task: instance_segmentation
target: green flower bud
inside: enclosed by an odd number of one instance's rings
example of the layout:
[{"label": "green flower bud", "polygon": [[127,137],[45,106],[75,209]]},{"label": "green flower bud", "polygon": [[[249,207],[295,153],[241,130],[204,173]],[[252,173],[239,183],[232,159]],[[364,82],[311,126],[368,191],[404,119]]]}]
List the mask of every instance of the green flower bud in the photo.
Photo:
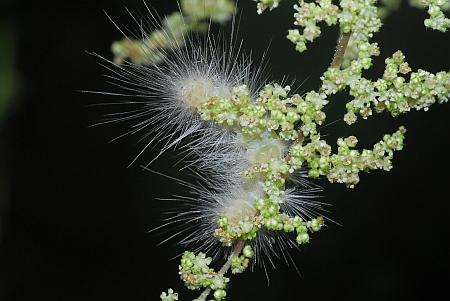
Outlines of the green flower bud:
[{"label": "green flower bud", "polygon": [[301,233],[297,235],[296,240],[298,244],[305,244],[309,242],[309,237],[308,233]]},{"label": "green flower bud", "polygon": [[254,256],[254,252],[250,245],[246,245],[243,250],[243,255],[248,258],[252,258]]},{"label": "green flower bud", "polygon": [[214,298],[218,301],[219,301],[225,298],[226,296],[226,291],[221,289],[217,289],[219,290],[214,291]]}]

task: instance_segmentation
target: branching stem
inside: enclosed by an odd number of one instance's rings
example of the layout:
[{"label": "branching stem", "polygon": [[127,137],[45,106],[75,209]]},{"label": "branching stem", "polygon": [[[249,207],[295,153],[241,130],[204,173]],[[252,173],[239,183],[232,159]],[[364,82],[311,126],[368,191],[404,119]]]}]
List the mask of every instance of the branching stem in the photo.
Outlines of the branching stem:
[{"label": "branching stem", "polygon": [[330,67],[339,69],[341,67],[343,60],[348,44],[351,35],[351,31],[347,33],[341,33],[338,42],[334,56],[332,61]]},{"label": "branching stem", "polygon": [[[232,259],[238,256],[241,252],[245,244],[244,240],[237,242],[232,252],[225,263],[221,268],[218,273],[221,277],[222,276],[230,269]],[[197,300],[206,300],[206,298],[209,294],[211,291],[211,287],[207,287],[201,294]]]},{"label": "branching stem", "polygon": [[245,244],[245,241],[243,240],[237,243],[234,249],[226,262],[219,271],[218,273],[221,277],[222,276],[227,272],[231,265],[231,262],[233,258],[239,256]]}]

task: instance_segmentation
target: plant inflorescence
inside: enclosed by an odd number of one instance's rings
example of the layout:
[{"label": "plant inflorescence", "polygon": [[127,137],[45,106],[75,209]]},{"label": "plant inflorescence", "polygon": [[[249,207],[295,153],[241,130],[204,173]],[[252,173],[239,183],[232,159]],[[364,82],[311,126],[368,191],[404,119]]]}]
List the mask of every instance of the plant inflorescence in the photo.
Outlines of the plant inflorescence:
[{"label": "plant inflorescence", "polygon": [[[216,300],[224,299],[230,278],[226,275],[229,270],[234,274],[243,272],[253,263],[261,261],[260,257],[271,256],[275,249],[281,251],[308,243],[312,234],[320,230],[326,221],[320,214],[320,204],[313,199],[320,189],[306,178],[326,177],[331,183],[342,183],[351,188],[359,183],[361,172],[392,169],[393,152],[403,150],[406,130],[403,126],[384,136],[370,149],[357,149],[358,138],[354,136],[339,138],[335,147],[324,140],[319,130],[326,120],[324,109],[332,95],[344,91],[353,98],[346,104],[347,112],[343,118],[347,124],[354,124],[359,118],[366,119],[375,113],[388,112],[394,117],[414,109],[426,111],[431,104],[447,102],[450,95],[450,72],[442,71],[435,74],[422,70],[412,71],[400,50],[385,59],[386,66],[383,76],[375,81],[365,78],[362,72],[372,67],[374,56],[380,55],[379,46],[370,40],[382,25],[382,18],[399,8],[399,1],[349,0],[333,1],[329,0],[299,1],[294,7],[294,24],[297,28],[288,31],[287,38],[294,43],[296,51],[303,52],[321,33],[320,25],[339,26],[340,35],[334,58],[321,78],[321,86],[302,95],[293,93],[288,85],[264,82],[260,77],[261,69],[253,68],[251,60],[234,49],[233,41],[229,47],[209,35],[203,40],[193,38],[190,32],[208,32],[208,22],[225,22],[231,18],[235,7],[231,0],[185,0],[180,2],[181,11],[166,17],[159,28],[137,40],[127,39],[114,43],[112,47],[115,57],[115,75],[120,82],[143,99],[143,108],[125,114],[123,118],[146,117],[145,121],[136,125],[132,132],[145,130],[152,143],[163,143],[161,154],[173,147],[178,147],[202,181],[202,185],[190,185],[193,196],[180,198],[188,204],[173,218],[194,227],[194,232],[181,239],[182,243],[194,248],[182,255],[179,276],[189,290],[203,290],[196,301],[205,300],[211,295]],[[424,21],[426,27],[444,32],[450,25],[444,13],[447,1],[437,0],[412,1],[414,5],[427,8],[430,17]],[[221,249],[227,255],[223,267],[217,271],[211,268],[212,257],[207,257],[208,253],[218,254]],[[259,0],[257,4],[258,14],[278,7],[280,0]],[[160,295],[162,301],[178,300],[178,294],[171,289]]]}]

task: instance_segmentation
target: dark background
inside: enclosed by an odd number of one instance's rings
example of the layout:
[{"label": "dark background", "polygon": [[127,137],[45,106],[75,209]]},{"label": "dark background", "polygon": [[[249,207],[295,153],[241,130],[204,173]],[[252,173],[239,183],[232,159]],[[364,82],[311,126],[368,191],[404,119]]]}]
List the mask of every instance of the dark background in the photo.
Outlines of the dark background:
[{"label": "dark background", "polygon": [[[139,166],[155,155],[147,151],[133,167],[125,168],[142,145],[137,143],[139,137],[128,137],[112,143],[107,142],[127,130],[125,126],[87,127],[103,116],[102,108],[88,106],[108,101],[108,97],[76,92],[80,90],[113,90],[101,75],[107,73],[87,51],[95,51],[110,59],[109,44],[122,37],[102,11],[106,10],[117,23],[131,24],[124,6],[135,12],[146,13],[142,1],[134,0],[57,2],[1,1],[0,8],[2,75],[10,90],[8,110],[0,122],[0,301],[33,300],[157,300],[161,291],[171,287],[180,293],[181,300],[190,300],[177,275],[178,260],[170,260],[183,250],[173,241],[160,247],[156,245],[168,234],[146,232],[161,223],[164,205],[154,199],[180,192],[181,188],[169,180],[142,170]],[[327,109],[328,121],[338,121],[321,130],[333,144],[337,137],[356,133],[363,146],[373,145],[386,133],[394,132],[400,124],[408,128],[405,150],[396,154],[392,172],[376,172],[362,176],[361,182],[354,190],[322,181],[324,200],[332,205],[329,216],[344,226],[330,224],[298,252],[291,252],[302,274],[276,260],[277,270],[269,269],[270,286],[262,269],[232,277],[228,300],[450,300],[448,277],[450,270],[448,216],[450,212],[448,193],[450,163],[448,146],[450,105],[435,105],[427,112],[413,112],[395,119],[384,113],[347,128],[339,118],[343,115],[346,95],[338,95]],[[336,29],[324,28],[322,37],[304,54],[298,54],[284,37],[292,22],[291,2],[284,3],[277,11],[257,17],[253,2],[241,0],[239,5],[243,14],[240,29],[247,53],[252,49],[257,61],[271,40],[268,57],[271,79],[281,79],[285,74],[305,82],[300,90],[317,89],[320,76],[331,59],[337,35]],[[450,35],[426,30],[422,24],[427,13],[405,6],[401,11],[390,16],[375,40],[380,42],[382,53],[367,76],[374,78],[381,76],[384,66],[383,59],[399,49],[403,50],[413,70],[421,68],[434,72],[450,69]],[[176,174],[170,153],[151,168],[167,173]],[[149,1],[162,15],[177,9],[175,1]]]}]

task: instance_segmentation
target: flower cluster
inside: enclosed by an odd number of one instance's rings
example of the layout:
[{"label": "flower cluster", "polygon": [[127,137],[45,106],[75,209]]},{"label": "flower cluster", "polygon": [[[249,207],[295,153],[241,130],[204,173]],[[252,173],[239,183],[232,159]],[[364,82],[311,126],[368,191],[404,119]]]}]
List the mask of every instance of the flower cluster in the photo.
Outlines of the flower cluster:
[{"label": "flower cluster", "polygon": [[329,26],[336,24],[339,10],[336,5],[332,4],[331,0],[321,0],[309,3],[302,0],[298,4],[294,5],[294,9],[297,11],[294,15],[295,20],[294,24],[303,28],[302,35],[298,29],[289,30],[287,38],[295,44],[297,51],[302,52],[307,49],[306,44],[307,41],[311,42],[321,34],[320,27],[316,24],[319,22],[324,22]]},{"label": "flower cluster", "polygon": [[299,4],[294,5],[294,9],[297,11],[294,15],[295,20],[294,25],[304,28],[302,33],[297,29],[290,30],[287,38],[295,44],[297,51],[302,52],[307,49],[306,44],[307,40],[311,42],[321,34],[320,28],[317,25],[318,22],[325,22],[328,26],[335,25],[338,21],[341,31],[345,33],[353,32],[355,40],[366,41],[371,37],[373,33],[379,30],[381,23],[378,17],[375,5],[376,0],[346,0],[340,1],[340,7],[336,6],[329,0],[319,0],[309,3],[302,0],[299,0]]},{"label": "flower cluster", "polygon": [[260,14],[266,10],[267,9],[272,10],[278,7],[279,3],[282,0],[253,0],[258,2],[257,5],[257,13]]},{"label": "flower cluster", "polygon": [[173,289],[168,289],[168,290],[167,294],[166,292],[161,293],[160,297],[161,301],[178,301],[178,294],[176,293],[174,293]]},{"label": "flower cluster", "polygon": [[450,26],[450,19],[445,16],[443,10],[447,9],[447,11],[450,7],[448,0],[410,0],[411,4],[420,8],[426,8],[430,18],[424,19],[424,25],[429,28],[443,32],[445,32]]},{"label": "flower cluster", "polygon": [[[229,278],[223,276],[223,271],[216,272],[212,269],[209,266],[213,258],[207,257],[203,252],[196,255],[191,252],[187,251],[183,254],[179,268],[179,272],[181,279],[189,289],[193,290],[195,289],[202,288],[206,289],[205,292],[214,291],[213,295],[216,301],[220,301],[226,297],[226,288],[229,281]],[[255,255],[253,250],[248,244],[242,248],[242,255],[231,255],[228,261],[233,274],[242,273],[248,268],[249,260]],[[161,294],[161,301],[171,301],[178,300],[178,294],[174,294],[172,289],[169,289],[168,294],[164,293]],[[208,295],[202,294],[196,301],[203,301]]]},{"label": "flower cluster", "polygon": [[[323,81],[323,89],[331,94],[343,89],[348,86],[350,95],[355,98],[346,105],[348,112],[343,119],[349,124],[356,122],[357,114],[361,115],[365,119],[372,114],[372,108],[377,112],[389,111],[393,117],[408,112],[412,109],[428,111],[428,107],[437,102],[440,103],[447,102],[450,89],[450,73],[443,71],[435,74],[422,70],[416,72],[412,72],[409,66],[404,60],[405,57],[401,51],[397,51],[392,57],[386,59],[386,66],[383,77],[374,82],[360,76],[360,70],[355,71],[351,68],[340,70],[331,68],[324,74]],[[409,81],[404,77],[409,73]]]},{"label": "flower cluster", "polygon": [[242,253],[242,255],[232,257],[230,261],[231,265],[231,270],[233,274],[243,273],[248,267],[250,260],[254,255],[254,252],[251,246],[247,245],[243,248]]},{"label": "flower cluster", "polygon": [[160,29],[153,31],[142,39],[135,39],[125,38],[112,44],[111,49],[114,55],[114,63],[121,64],[127,59],[136,64],[157,64],[164,60],[165,54],[168,50],[180,47],[184,45],[186,35],[190,32],[203,32],[207,31],[209,21],[221,23],[229,20],[235,8],[235,3],[231,0],[180,0],[181,12],[176,12],[166,16],[162,22]]},{"label": "flower cluster", "polygon": [[187,288],[192,290],[200,288],[209,288],[214,290],[214,295],[216,300],[222,300],[226,295],[225,289],[230,279],[216,272],[211,268],[209,266],[213,258],[207,257],[203,252],[196,255],[191,252],[187,251],[183,254],[179,268],[179,272],[181,279],[185,284]]},{"label": "flower cluster", "polygon": [[[296,230],[297,242],[301,244],[309,241],[308,228],[313,232],[318,231],[323,223],[323,219],[319,218],[306,221],[297,216],[291,217],[281,211],[281,205],[284,201],[286,178],[302,166],[293,166],[285,155],[287,143],[294,141],[299,141],[299,132],[302,136],[301,140],[310,135],[317,133],[317,125],[322,123],[325,119],[325,115],[321,110],[327,103],[322,96],[314,92],[309,93],[303,98],[298,94],[288,97],[290,86],[283,87],[277,84],[265,85],[265,87],[256,99],[252,99],[249,90],[245,85],[234,88],[232,96],[228,98],[222,97],[212,97],[200,107],[199,114],[204,120],[211,121],[224,126],[235,132],[241,137],[242,145],[246,150],[248,161],[252,164],[241,173],[244,182],[260,182],[264,188],[264,195],[256,200],[253,205],[255,209],[250,216],[246,215],[238,219],[231,219],[223,216],[218,219],[215,235],[224,245],[231,246],[238,241],[255,239],[258,231],[262,228],[268,230],[290,232]],[[303,123],[299,131],[295,127],[299,122]]]},{"label": "flower cluster", "polygon": [[[204,289],[197,301],[205,301],[211,291],[217,301],[226,298],[226,288],[230,278],[224,276],[230,268],[233,274],[245,272],[255,256],[276,237],[288,240],[283,246],[299,246],[309,242],[311,234],[321,230],[325,219],[313,210],[309,212],[301,198],[305,196],[288,187],[305,171],[309,178],[326,177],[330,183],[341,183],[352,189],[360,182],[360,172],[392,169],[394,152],[403,149],[406,129],[402,127],[392,134],[387,134],[370,149],[356,149],[358,138],[353,136],[338,139],[334,147],[321,137],[320,127],[326,120],[325,108],[331,95],[345,91],[353,98],[346,103],[347,112],[343,119],[348,124],[354,124],[360,115],[365,120],[374,113],[388,111],[393,117],[411,110],[427,110],[432,104],[447,102],[450,95],[450,73],[445,71],[433,74],[421,69],[413,73],[400,50],[385,60],[386,67],[382,78],[374,81],[364,78],[362,73],[373,65],[373,56],[381,55],[378,45],[370,40],[380,29],[382,24],[380,17],[398,8],[398,0],[381,1],[385,11],[381,14],[376,0],[343,0],[336,2],[329,0],[299,1],[294,7],[295,25],[301,28],[289,31],[287,38],[293,42],[299,52],[305,51],[307,42],[312,42],[321,35],[320,23],[339,26],[341,34],[334,60],[321,78],[322,82],[320,88],[301,94],[291,94],[291,88],[274,83],[265,85],[258,91],[252,84],[251,71],[246,60],[236,62],[234,57],[227,57],[208,39],[204,49],[192,45],[186,50],[176,50],[182,45],[186,45],[186,32],[206,30],[208,18],[216,22],[226,22],[234,8],[230,0],[182,0],[181,5],[184,16],[177,12],[164,19],[161,29],[152,32],[144,40],[124,40],[113,45],[117,63],[127,59],[132,60],[131,68],[118,71],[119,79],[128,84],[130,75],[138,80],[130,90],[158,98],[159,103],[145,103],[146,108],[136,114],[139,118],[149,112],[155,114],[137,127],[143,129],[150,125],[155,126],[153,140],[163,141],[164,147],[160,154],[188,138],[186,154],[196,157],[190,164],[204,173],[205,187],[190,187],[198,194],[192,200],[196,209],[179,214],[186,223],[197,222],[203,227],[187,241],[197,240],[205,245],[203,250],[210,250],[214,247],[233,248],[225,264],[218,272],[209,267],[213,259],[204,253],[184,252],[179,269],[180,278],[190,290]],[[450,25],[442,10],[445,3],[441,0],[421,0],[431,16],[424,23],[428,27],[444,32]],[[258,0],[257,13],[276,8],[281,0]],[[177,301],[179,296],[170,289],[160,295],[162,301]],[[137,66],[144,63],[153,66],[162,60],[166,63],[153,69]],[[174,55],[166,58],[167,50],[174,50]]]},{"label": "flower cluster", "polygon": [[369,150],[365,149],[361,152],[354,149],[358,141],[355,136],[350,136],[346,138],[339,138],[337,142],[338,148],[338,152],[331,155],[331,147],[318,136],[312,137],[312,141],[304,146],[297,144],[292,147],[291,152],[291,161],[293,165],[300,166],[304,163],[308,163],[309,173],[310,177],[326,176],[330,182],[334,182],[343,183],[352,188],[359,183],[359,173],[363,171],[367,172],[376,169],[382,169],[388,171],[392,168],[393,151],[401,151],[403,147],[404,135],[406,131],[404,127],[400,127],[398,131],[391,135],[385,135],[381,141],[374,145],[373,150]]},{"label": "flower cluster", "polygon": [[221,125],[224,124],[235,129],[245,135],[246,139],[260,139],[264,132],[274,135],[276,133],[280,139],[288,141],[297,139],[299,132],[295,129],[295,125],[299,122],[302,124],[301,129],[302,135],[306,136],[316,133],[317,125],[321,125],[325,119],[325,113],[321,110],[328,102],[325,98],[325,94],[320,94],[313,91],[306,94],[304,98],[297,94],[287,97],[291,87],[287,86],[283,87],[277,84],[271,84],[265,86],[261,91],[258,98],[253,101],[246,86],[240,86],[233,89],[233,95],[230,99],[218,98],[212,98],[207,101],[200,110],[201,117],[206,120],[211,120]]},{"label": "flower cluster", "polygon": [[[291,175],[305,168],[308,169],[308,176],[314,178],[325,176],[331,182],[342,183],[351,188],[360,182],[359,173],[378,169],[388,171],[392,168],[393,153],[403,149],[405,128],[401,127],[391,135],[385,135],[382,140],[374,145],[373,149],[356,150],[357,138],[353,136],[337,139],[337,153],[332,153],[332,147],[321,138],[318,128],[325,120],[326,116],[322,110],[328,102],[326,96],[350,86],[350,94],[356,98],[347,104],[348,112],[345,117],[346,122],[350,124],[356,121],[356,112],[366,118],[371,114],[371,104],[375,105],[377,113],[387,109],[395,117],[399,112],[408,111],[388,93],[396,93],[410,99],[406,107],[412,106],[418,109],[431,105],[430,95],[438,98],[441,103],[450,92],[448,73],[442,72],[435,75],[419,76],[423,71],[411,74],[410,84],[405,83],[398,74],[407,74],[411,71],[400,51],[386,61],[387,65],[383,78],[371,86],[371,82],[360,77],[362,70],[370,67],[370,61],[364,66],[365,59],[379,53],[376,45],[367,42],[361,44],[361,51],[358,58],[347,69],[331,68],[324,75],[321,92],[310,91],[303,96],[297,94],[289,95],[290,86],[283,87],[277,84],[266,85],[255,99],[245,84],[231,88],[231,93],[199,93],[203,95],[211,95],[201,102],[195,101],[195,111],[203,120],[225,128],[236,136],[243,150],[249,166],[240,173],[244,194],[254,195],[254,200],[234,201],[232,210],[219,215],[214,235],[224,246],[235,246],[243,241],[251,241],[257,239],[261,230],[290,233],[294,233],[296,242],[300,245],[309,242],[311,233],[318,231],[324,223],[323,217],[312,218],[308,221],[299,216],[288,215],[281,209],[286,200],[286,183]],[[201,261],[201,264],[188,264],[182,263],[182,279],[190,289],[210,287],[213,279],[219,278],[222,284],[228,281],[208,267],[210,260],[203,254],[196,255],[187,252],[184,259]],[[233,273],[243,272],[248,265],[250,257],[245,255],[233,257],[230,264]],[[223,286],[212,286],[217,296],[224,296]],[[382,80],[385,84],[384,91],[379,85]],[[255,187],[262,187],[262,191]]]}]

